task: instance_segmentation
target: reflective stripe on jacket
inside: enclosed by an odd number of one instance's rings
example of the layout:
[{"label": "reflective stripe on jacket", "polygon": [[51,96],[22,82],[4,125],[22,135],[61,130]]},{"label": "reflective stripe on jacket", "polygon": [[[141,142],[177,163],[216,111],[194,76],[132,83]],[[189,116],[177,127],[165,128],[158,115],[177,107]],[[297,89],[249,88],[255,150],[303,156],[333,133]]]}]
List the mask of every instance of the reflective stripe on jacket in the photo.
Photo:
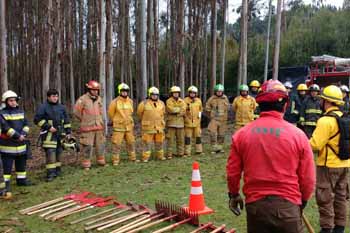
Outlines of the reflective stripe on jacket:
[{"label": "reflective stripe on jacket", "polygon": [[166,114],[167,112],[166,119],[166,125],[167,127],[180,128],[184,128],[184,119],[186,110],[186,106],[184,100],[180,98],[176,99],[174,97],[170,97],[166,102]]},{"label": "reflective stripe on jacket", "polygon": [[249,95],[245,97],[241,96],[237,96],[234,100],[232,106],[235,113],[235,124],[240,125],[245,125],[250,122],[254,120],[254,112],[257,106],[256,102],[254,98]]},{"label": "reflective stripe on jacket", "polygon": [[[317,166],[324,166],[332,168],[350,167],[350,160],[340,160],[336,154],[331,150],[332,147],[337,154],[339,150],[338,142],[339,143],[340,134],[336,135],[338,133],[339,129],[337,122],[335,117],[329,116],[322,116],[317,122],[317,124],[310,141],[311,146],[314,151],[318,151],[318,155],[316,163],[317,163]],[[328,109],[325,114],[332,112],[340,116],[342,116],[341,110],[340,112],[338,107],[335,106]]]},{"label": "reflective stripe on jacket", "polygon": [[137,110],[137,114],[141,121],[142,133],[151,133],[149,134],[158,133],[162,133],[164,132],[165,124],[164,118],[165,114],[165,107],[164,103],[160,100],[154,101],[150,99],[146,99],[140,103]]},{"label": "reflective stripe on jacket", "polygon": [[109,106],[108,113],[109,118],[113,123],[113,131],[124,132],[133,130],[134,126],[133,115],[133,101],[128,97],[126,98],[119,96],[113,100],[110,104]]},{"label": "reflective stripe on jacket", "polygon": [[202,111],[203,111],[201,99],[197,98],[198,97],[194,98],[187,97],[184,99],[186,106],[185,123],[185,127],[196,127],[200,126],[201,118]]},{"label": "reflective stripe on jacket", "polygon": [[228,115],[229,103],[228,98],[224,95],[220,97],[213,95],[213,96],[209,98],[209,99],[206,103],[205,110],[209,115],[211,120],[223,121],[227,121]]},{"label": "reflective stripe on jacket", "polygon": [[80,122],[80,131],[83,132],[95,131],[104,129],[103,115],[102,106],[103,108],[102,100],[99,96],[95,99],[88,93],[86,93],[77,100],[74,110],[74,114],[78,119]]},{"label": "reflective stripe on jacket", "polygon": [[307,96],[304,100],[301,107],[300,114],[300,121],[302,125],[309,126],[316,126],[316,123],[318,119],[322,116],[322,113],[320,101],[319,97],[317,97]]},{"label": "reflective stripe on jacket", "polygon": [[[48,103],[48,102],[41,105],[38,109],[34,117],[34,123],[40,127],[42,132],[48,131],[43,135],[42,141],[43,139],[43,148],[57,148],[57,143],[60,139],[61,136],[71,133],[71,125],[70,120],[64,105],[58,103],[56,104]],[[57,129],[57,132],[53,133],[49,132],[49,128],[53,127]]]},{"label": "reflective stripe on jacket", "polygon": [[18,140],[21,135],[27,135],[29,132],[29,128],[27,119],[25,118],[24,111],[17,107],[13,108],[9,107],[5,107],[4,109],[0,111],[0,115],[2,123],[1,124],[0,148],[0,153],[7,155],[22,155],[26,154],[27,147],[25,142],[23,140],[22,142]]}]

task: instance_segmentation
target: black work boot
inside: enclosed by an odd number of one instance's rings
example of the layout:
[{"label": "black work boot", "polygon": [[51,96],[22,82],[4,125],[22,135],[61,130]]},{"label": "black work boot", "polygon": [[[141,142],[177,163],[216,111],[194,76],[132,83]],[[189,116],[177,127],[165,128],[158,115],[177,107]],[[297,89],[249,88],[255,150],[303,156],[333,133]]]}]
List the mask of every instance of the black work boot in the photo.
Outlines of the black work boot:
[{"label": "black work boot", "polygon": [[322,228],[320,232],[321,233],[332,233],[332,229],[326,228]]},{"label": "black work boot", "polygon": [[17,184],[17,186],[32,186],[33,185],[31,181],[26,178],[24,179],[18,179],[16,180]]},{"label": "black work boot", "polygon": [[5,188],[6,192],[11,192],[11,190],[10,181],[6,181],[5,184]]},{"label": "black work boot", "polygon": [[55,173],[56,177],[60,177],[62,174],[62,170],[60,166],[58,167],[56,167]]},{"label": "black work boot", "polygon": [[345,227],[344,226],[340,226],[336,225],[333,230],[333,233],[344,233],[345,231]]},{"label": "black work boot", "polygon": [[56,168],[50,168],[52,169],[47,169],[47,174],[46,181],[49,182],[53,181],[56,176]]}]

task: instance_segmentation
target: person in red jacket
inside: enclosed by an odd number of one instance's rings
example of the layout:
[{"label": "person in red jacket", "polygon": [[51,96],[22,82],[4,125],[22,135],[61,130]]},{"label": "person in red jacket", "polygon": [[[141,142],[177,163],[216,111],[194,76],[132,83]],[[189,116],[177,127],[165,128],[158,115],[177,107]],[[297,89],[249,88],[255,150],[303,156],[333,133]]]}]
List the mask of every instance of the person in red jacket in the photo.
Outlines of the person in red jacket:
[{"label": "person in red jacket", "polygon": [[283,120],[283,114],[286,109],[288,101],[288,94],[283,84],[276,80],[269,80],[262,85],[262,89],[256,99],[261,111],[260,118],[242,128],[233,135],[231,149],[227,164],[227,180],[229,192],[229,206],[232,212],[238,216],[243,208],[244,203],[239,193],[242,173],[244,178],[243,192],[245,197],[248,233],[268,233],[272,232],[295,233],[304,232],[301,217],[302,209],[306,207],[307,201],[311,198],[315,185],[315,167],[312,150],[305,133],[293,125]]}]

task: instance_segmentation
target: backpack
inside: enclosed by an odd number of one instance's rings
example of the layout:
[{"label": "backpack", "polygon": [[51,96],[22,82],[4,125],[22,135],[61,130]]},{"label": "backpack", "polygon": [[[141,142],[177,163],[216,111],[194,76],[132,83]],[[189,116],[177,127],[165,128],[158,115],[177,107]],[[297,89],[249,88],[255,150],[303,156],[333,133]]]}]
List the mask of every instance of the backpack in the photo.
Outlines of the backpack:
[{"label": "backpack", "polygon": [[335,117],[339,128],[338,132],[330,138],[330,140],[337,136],[339,134],[340,134],[339,143],[338,142],[339,147],[339,151],[337,154],[335,151],[330,145],[326,145],[339,157],[340,160],[346,160],[350,158],[350,118],[347,114],[343,114],[343,116],[339,117],[336,113],[332,112],[329,113],[324,116],[328,116]]}]

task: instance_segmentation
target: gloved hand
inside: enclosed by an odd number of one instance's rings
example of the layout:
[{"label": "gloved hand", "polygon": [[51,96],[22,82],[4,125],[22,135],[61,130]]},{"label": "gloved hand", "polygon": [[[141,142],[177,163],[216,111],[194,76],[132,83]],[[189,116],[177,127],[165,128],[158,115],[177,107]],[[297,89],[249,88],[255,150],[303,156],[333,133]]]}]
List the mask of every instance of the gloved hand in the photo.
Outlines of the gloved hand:
[{"label": "gloved hand", "polygon": [[233,194],[229,193],[229,207],[232,212],[237,216],[239,216],[241,214],[241,210],[243,210],[244,204],[244,202],[240,195],[241,194]]},{"label": "gloved hand", "polygon": [[301,207],[300,205],[301,210],[304,210],[307,205],[307,201],[303,200],[302,201]]}]

